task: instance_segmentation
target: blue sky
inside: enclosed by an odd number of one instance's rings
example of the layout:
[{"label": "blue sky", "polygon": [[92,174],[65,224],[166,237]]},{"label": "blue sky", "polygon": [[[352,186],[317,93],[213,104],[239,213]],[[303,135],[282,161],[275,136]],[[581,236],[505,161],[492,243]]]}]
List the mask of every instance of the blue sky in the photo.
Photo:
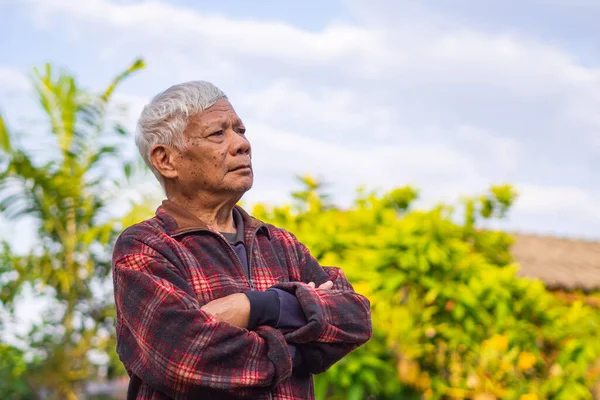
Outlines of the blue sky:
[{"label": "blue sky", "polygon": [[[411,183],[421,190],[423,207],[438,201],[456,201],[463,195],[480,193],[491,183],[514,183],[522,197],[501,227],[513,230],[588,238],[600,238],[600,184],[595,174],[600,170],[600,13],[600,2],[590,0],[469,1],[465,0],[432,1],[368,0],[283,2],[279,1],[214,1],[0,0],[0,107],[14,127],[28,130],[34,105],[26,77],[32,68],[48,61],[75,72],[83,86],[98,90],[135,57],[143,55],[149,66],[120,88],[118,100],[130,108],[125,121],[132,130],[140,110],[150,97],[170,85],[192,79],[210,80],[225,90],[248,127],[248,135],[253,145],[256,181],[246,200],[282,203],[295,186],[294,174],[313,173],[330,183],[335,199],[347,205],[358,185],[383,189]],[[158,185],[140,181],[141,186],[158,194]]]}]

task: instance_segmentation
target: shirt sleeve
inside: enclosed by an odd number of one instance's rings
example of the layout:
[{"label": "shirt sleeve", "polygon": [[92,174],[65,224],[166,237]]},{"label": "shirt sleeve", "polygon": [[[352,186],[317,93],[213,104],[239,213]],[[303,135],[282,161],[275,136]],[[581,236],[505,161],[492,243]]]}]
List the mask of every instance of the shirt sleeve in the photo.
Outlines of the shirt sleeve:
[{"label": "shirt sleeve", "polygon": [[276,292],[279,299],[279,305],[280,303],[278,318],[274,327],[278,329],[297,329],[305,326],[308,322],[298,299],[292,294],[280,289],[274,288],[269,288],[267,292]]},{"label": "shirt sleeve", "polygon": [[258,326],[265,325],[280,329],[296,329],[302,327],[308,323],[300,304],[298,300],[294,295],[283,290],[271,288],[266,291],[248,291],[244,292],[250,302],[250,313],[248,329],[255,330]]},{"label": "shirt sleeve", "polygon": [[265,291],[257,291],[256,290],[243,292],[248,297],[250,304],[250,312],[248,326],[248,330],[256,330],[259,326],[264,325],[274,327],[277,323],[280,313],[280,300],[278,294],[269,290]]}]

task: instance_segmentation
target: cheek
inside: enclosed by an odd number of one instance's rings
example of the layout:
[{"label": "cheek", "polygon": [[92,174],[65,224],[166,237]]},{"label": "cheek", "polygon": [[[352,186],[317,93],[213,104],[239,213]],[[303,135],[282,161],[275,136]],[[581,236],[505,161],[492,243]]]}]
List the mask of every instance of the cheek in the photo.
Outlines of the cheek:
[{"label": "cheek", "polygon": [[185,180],[192,180],[196,181],[204,176],[204,172],[206,169],[206,162],[192,154],[182,157],[179,172],[180,170],[180,176]]},{"label": "cheek", "polygon": [[183,174],[193,181],[206,183],[221,179],[226,172],[226,162],[227,153],[226,149],[220,150],[207,148],[203,148],[187,154],[182,159],[182,164]]},{"label": "cheek", "polygon": [[225,163],[224,162],[226,157],[226,153],[225,151],[217,153],[213,157],[213,166],[216,168],[222,167],[223,168],[225,167]]}]

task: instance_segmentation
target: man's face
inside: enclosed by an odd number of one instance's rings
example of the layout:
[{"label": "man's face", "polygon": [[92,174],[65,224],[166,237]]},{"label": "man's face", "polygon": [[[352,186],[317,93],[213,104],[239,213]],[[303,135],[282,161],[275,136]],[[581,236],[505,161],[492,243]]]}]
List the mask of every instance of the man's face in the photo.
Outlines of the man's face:
[{"label": "man's face", "polygon": [[227,99],[223,98],[209,108],[191,118],[184,133],[185,139],[185,151],[181,152],[176,156],[174,165],[177,171],[178,187],[182,189],[185,195],[194,195],[200,191],[218,195],[236,195],[240,196],[251,188],[253,183],[253,173],[251,163],[251,146],[245,135],[245,127],[233,108]]}]

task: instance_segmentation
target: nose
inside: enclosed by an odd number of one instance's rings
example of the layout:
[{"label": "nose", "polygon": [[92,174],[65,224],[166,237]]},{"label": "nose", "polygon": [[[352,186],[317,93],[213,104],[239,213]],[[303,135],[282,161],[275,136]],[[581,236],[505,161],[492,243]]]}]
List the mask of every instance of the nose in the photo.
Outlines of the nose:
[{"label": "nose", "polygon": [[232,130],[231,132],[234,136],[233,142],[231,148],[233,155],[250,155],[251,150],[251,146],[248,140],[245,135],[236,132]]}]

